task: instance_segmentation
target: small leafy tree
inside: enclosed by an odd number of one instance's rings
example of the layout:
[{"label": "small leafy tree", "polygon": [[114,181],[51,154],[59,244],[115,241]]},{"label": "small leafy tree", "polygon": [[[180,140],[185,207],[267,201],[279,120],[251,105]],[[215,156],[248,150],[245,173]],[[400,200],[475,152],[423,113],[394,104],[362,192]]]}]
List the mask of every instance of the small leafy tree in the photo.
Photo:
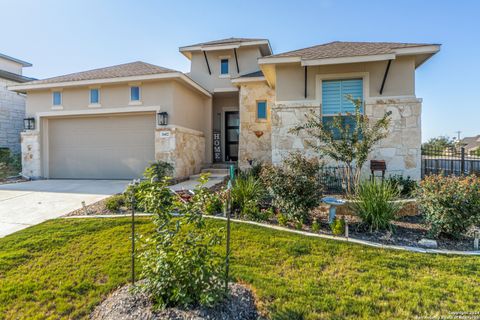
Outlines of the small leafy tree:
[{"label": "small leafy tree", "polygon": [[282,164],[277,166],[271,165],[266,165],[262,168],[261,179],[273,199],[272,202],[274,206],[280,210],[282,219],[293,220],[299,222],[306,222],[309,218],[309,211],[320,204],[323,187],[319,178],[319,172],[322,166],[317,158],[308,159],[299,153],[292,153],[284,160]]},{"label": "small leafy tree", "polygon": [[435,137],[430,139],[426,142],[422,144],[423,154],[432,156],[439,155],[443,155],[445,151],[454,149],[456,145],[456,141],[454,139],[447,136],[438,136],[440,137]]},{"label": "small leafy tree", "polygon": [[[307,142],[309,146],[321,154],[326,156],[344,165],[344,170],[342,178],[346,187],[347,193],[352,194],[354,186],[358,185],[362,168],[366,161],[375,144],[387,136],[391,112],[386,112],[382,118],[372,122],[369,117],[362,112],[362,101],[359,99],[355,99],[350,95],[345,96],[355,105],[355,112],[344,115],[339,114],[333,117],[333,121],[325,123],[321,115],[319,115],[312,111],[306,115],[307,121],[292,128],[291,131],[298,134],[303,131],[316,139],[318,143]],[[349,119],[353,119],[353,125],[349,124]]]},{"label": "small leafy tree", "polygon": [[202,191],[206,178],[202,178],[201,183],[195,190],[195,194],[189,202],[182,201],[168,190],[166,179],[142,189],[144,203],[146,208],[154,214],[154,222],[156,229],[154,235],[144,241],[145,246],[140,256],[142,267],[141,275],[145,280],[144,289],[152,298],[157,308],[162,308],[178,306],[183,307],[188,307],[197,305],[212,306],[222,299],[225,293],[223,285],[224,281],[224,272],[222,260],[219,251],[214,249],[221,244],[223,238],[221,229],[214,229],[206,228],[206,224],[202,214],[205,206],[205,195]]}]

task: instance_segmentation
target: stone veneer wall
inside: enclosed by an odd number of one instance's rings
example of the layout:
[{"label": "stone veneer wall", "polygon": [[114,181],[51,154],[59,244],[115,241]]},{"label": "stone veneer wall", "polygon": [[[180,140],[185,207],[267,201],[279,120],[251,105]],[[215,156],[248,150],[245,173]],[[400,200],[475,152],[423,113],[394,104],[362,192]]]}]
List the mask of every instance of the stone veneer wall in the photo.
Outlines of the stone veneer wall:
[{"label": "stone veneer wall", "polygon": [[[270,111],[273,106],[275,99],[275,95],[274,90],[269,87],[265,82],[253,82],[246,84],[242,84],[240,88],[239,97],[240,134],[239,139],[239,167],[243,169],[249,167],[249,160],[254,160],[269,163],[271,163],[271,152],[272,148],[271,141],[271,113]],[[256,107],[257,101],[267,100],[267,120],[257,120]]]},{"label": "stone veneer wall", "polygon": [[[368,159],[387,160],[387,174],[401,174],[419,180],[421,175],[421,99],[411,98],[397,98],[395,99],[369,99],[365,105],[365,112],[372,120],[379,119],[388,111],[392,112],[391,117],[392,121],[387,138],[381,141],[370,155]],[[313,150],[306,148],[306,141],[316,142],[304,134],[296,135],[288,132],[290,128],[301,122],[305,122],[305,114],[311,110],[320,113],[321,107],[319,103],[312,102],[306,103],[297,102],[288,104],[277,103],[272,109],[272,163],[279,163],[290,151],[301,151],[308,155],[314,155]],[[370,175],[368,162],[363,169],[363,175]],[[328,165],[336,165],[331,163],[326,159]]]},{"label": "stone veneer wall", "polygon": [[205,161],[205,138],[203,133],[191,129],[176,127],[170,127],[166,128],[160,128],[155,131],[155,159],[165,161],[171,163],[175,169],[174,177],[187,177],[193,174],[199,173]]},{"label": "stone veneer wall", "polygon": [[17,83],[3,79],[0,79],[0,147],[8,147],[12,152],[17,153],[21,152],[20,139],[20,133],[23,129],[23,120],[25,116],[25,97],[22,95],[14,92],[8,91],[7,86],[17,84]]},{"label": "stone veneer wall", "polygon": [[21,141],[22,163],[22,174],[33,179],[41,177],[41,163],[40,140],[40,135],[38,131],[27,131],[21,133]]}]

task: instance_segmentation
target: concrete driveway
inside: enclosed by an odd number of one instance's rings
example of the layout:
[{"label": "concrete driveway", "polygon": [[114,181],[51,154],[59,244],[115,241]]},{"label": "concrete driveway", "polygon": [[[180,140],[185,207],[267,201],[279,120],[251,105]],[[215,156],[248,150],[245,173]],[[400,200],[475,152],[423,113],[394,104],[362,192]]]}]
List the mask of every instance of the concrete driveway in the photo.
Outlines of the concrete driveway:
[{"label": "concrete driveway", "polygon": [[28,227],[42,222],[46,220],[59,217],[82,207],[82,200],[88,205],[116,193],[122,192],[130,181],[118,180],[40,180],[28,182],[0,185],[0,237],[2,237]]}]

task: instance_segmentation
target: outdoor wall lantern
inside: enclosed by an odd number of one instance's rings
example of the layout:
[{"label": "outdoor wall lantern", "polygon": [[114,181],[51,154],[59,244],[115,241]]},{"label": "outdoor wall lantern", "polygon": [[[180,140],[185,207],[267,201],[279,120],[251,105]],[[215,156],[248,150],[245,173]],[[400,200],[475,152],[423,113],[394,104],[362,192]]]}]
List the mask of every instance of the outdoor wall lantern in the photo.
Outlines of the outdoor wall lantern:
[{"label": "outdoor wall lantern", "polygon": [[35,128],[35,118],[31,117],[29,118],[24,118],[24,129],[27,130],[34,130]]},{"label": "outdoor wall lantern", "polygon": [[163,126],[169,125],[168,124],[168,113],[166,112],[160,112],[158,113],[157,114],[157,119],[158,125]]}]

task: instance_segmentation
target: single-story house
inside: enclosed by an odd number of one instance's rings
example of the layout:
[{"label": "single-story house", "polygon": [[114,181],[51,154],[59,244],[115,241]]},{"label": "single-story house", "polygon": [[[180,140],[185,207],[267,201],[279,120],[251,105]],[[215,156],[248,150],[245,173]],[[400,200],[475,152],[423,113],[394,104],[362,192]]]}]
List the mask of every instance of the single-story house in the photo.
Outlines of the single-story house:
[{"label": "single-story house", "polygon": [[289,133],[290,128],[305,119],[306,112],[313,110],[326,117],[352,110],[352,104],[344,98],[347,93],[364,101],[363,111],[372,118],[381,118],[386,111],[392,111],[392,123],[389,137],[380,142],[372,154],[372,158],[386,160],[388,172],[420,178],[421,140],[421,100],[415,96],[415,70],[441,49],[439,44],[424,44],[371,42],[334,42],[274,55],[267,39],[230,38],[181,47],[178,51],[191,61],[191,71],[185,73],[141,62],[130,63],[29,82],[9,89],[27,94],[26,111],[32,126],[22,133],[23,173],[32,177],[55,178],[128,179],[140,176],[145,166],[155,160],[164,160],[174,164],[176,176],[188,176],[216,163],[222,164],[237,163],[242,168],[248,167],[253,160],[278,163],[291,151],[297,150],[310,153],[305,143],[309,137]]},{"label": "single-story house", "polygon": [[12,85],[28,82],[35,79],[22,75],[24,67],[30,67],[31,63],[0,53],[0,149],[4,148],[9,149],[12,153],[16,154],[20,153],[20,134],[24,127],[23,120],[25,117],[25,97],[23,94],[10,91],[7,88]]},{"label": "single-story house", "polygon": [[477,153],[480,148],[480,134],[476,136],[470,137],[466,137],[460,140],[459,145],[464,147],[466,154],[472,154]]}]

